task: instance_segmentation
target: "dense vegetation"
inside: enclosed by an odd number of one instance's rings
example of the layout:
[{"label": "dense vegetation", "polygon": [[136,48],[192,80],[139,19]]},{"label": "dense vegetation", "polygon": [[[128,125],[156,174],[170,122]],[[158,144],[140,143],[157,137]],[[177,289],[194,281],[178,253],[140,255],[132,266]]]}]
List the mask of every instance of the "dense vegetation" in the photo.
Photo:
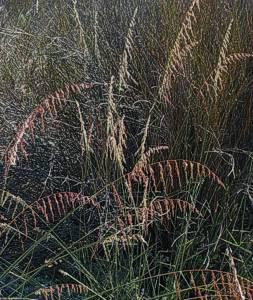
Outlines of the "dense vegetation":
[{"label": "dense vegetation", "polygon": [[252,103],[253,61],[252,39],[253,29],[253,1],[235,0],[84,0],[24,1],[10,0],[1,2],[0,13],[0,150],[2,158],[0,167],[0,299],[240,299],[253,299],[252,223],[253,205],[253,107]]}]

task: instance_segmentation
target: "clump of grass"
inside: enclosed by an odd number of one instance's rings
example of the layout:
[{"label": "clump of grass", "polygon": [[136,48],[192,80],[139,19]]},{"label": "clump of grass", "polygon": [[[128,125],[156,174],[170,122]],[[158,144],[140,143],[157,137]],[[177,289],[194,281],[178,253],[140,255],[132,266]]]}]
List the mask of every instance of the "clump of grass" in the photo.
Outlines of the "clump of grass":
[{"label": "clump of grass", "polygon": [[[0,284],[1,296],[8,298],[78,299],[84,295],[88,299],[210,299],[248,299],[252,293],[252,251],[251,247],[252,135],[251,115],[252,47],[249,37],[252,33],[252,11],[244,1],[207,1],[203,0],[183,1],[123,1],[111,0],[106,3],[55,0],[53,7],[44,1],[28,1],[17,9],[13,2],[4,4],[0,11],[2,15],[0,76],[1,80],[0,103],[1,140],[0,147],[3,157],[1,164],[0,231]],[[47,95],[38,105],[36,98]],[[77,84],[64,85],[67,82],[82,82]],[[48,95],[48,90],[56,91]],[[31,140],[36,141],[32,147]]]}]

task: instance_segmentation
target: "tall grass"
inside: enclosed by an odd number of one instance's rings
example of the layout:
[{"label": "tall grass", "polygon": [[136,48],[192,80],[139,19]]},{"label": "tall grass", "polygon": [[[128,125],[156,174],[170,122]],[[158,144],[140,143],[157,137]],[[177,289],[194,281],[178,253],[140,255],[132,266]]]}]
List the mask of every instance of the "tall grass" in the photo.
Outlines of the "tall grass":
[{"label": "tall grass", "polygon": [[17,299],[251,299],[253,294],[252,229],[252,126],[252,45],[253,11],[249,2],[237,0],[149,1],[140,0],[76,1],[28,1],[3,1],[1,8],[0,86],[0,151],[2,155],[0,170],[0,298]]}]

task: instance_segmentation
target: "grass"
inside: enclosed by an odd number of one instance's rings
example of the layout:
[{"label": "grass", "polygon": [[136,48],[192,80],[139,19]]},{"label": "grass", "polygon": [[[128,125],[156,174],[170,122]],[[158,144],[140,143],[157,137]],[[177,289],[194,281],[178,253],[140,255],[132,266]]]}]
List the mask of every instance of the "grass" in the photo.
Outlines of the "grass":
[{"label": "grass", "polygon": [[1,6],[0,89],[0,150],[2,157],[0,166],[0,299],[248,299],[252,299],[253,287],[252,236],[252,67],[253,55],[251,42],[253,13],[249,3],[241,0],[156,1],[96,1],[56,0],[52,3],[42,0],[8,1]]}]

